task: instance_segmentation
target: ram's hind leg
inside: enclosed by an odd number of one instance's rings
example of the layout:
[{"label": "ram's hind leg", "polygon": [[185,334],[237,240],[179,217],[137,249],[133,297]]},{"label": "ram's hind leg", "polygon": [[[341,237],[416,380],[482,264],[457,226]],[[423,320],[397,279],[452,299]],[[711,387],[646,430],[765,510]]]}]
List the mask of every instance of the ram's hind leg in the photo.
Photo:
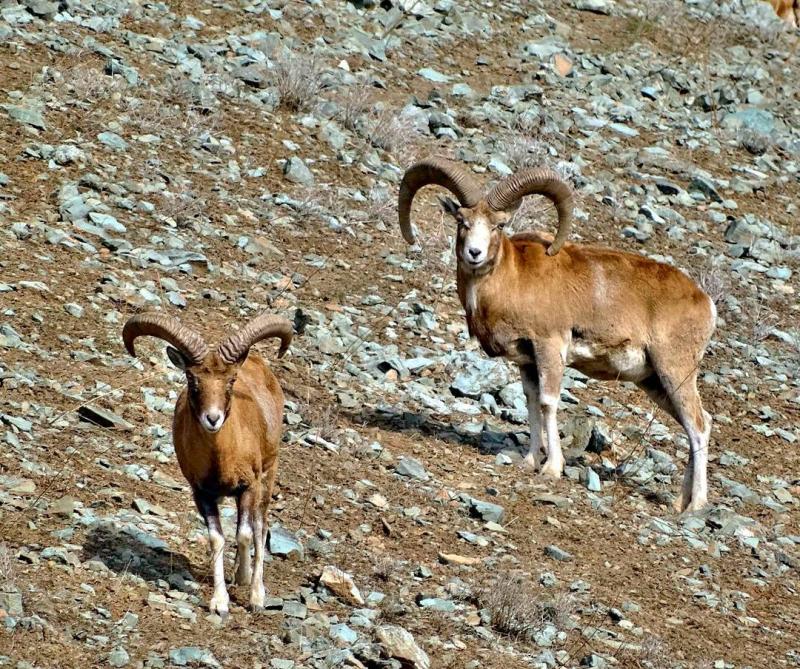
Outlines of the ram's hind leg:
[{"label": "ram's hind leg", "polygon": [[277,467],[277,455],[266,469],[257,482],[255,487],[257,491],[253,505],[253,524],[255,551],[253,577],[251,585],[251,597],[250,602],[253,610],[259,610],[263,608],[266,597],[266,590],[264,584],[264,564],[267,535],[268,508],[275,482]]},{"label": "ram's hind leg", "polygon": [[237,509],[238,513],[237,526],[237,567],[235,575],[235,581],[237,585],[250,585],[252,577],[251,546],[253,539],[253,509],[248,495],[246,491],[237,497]]},{"label": "ram's hind leg", "polygon": [[557,479],[561,477],[565,462],[560,443],[560,436],[557,421],[558,404],[560,399],[561,384],[565,366],[561,353],[563,341],[556,339],[534,342],[534,348],[536,359],[539,383],[539,402],[547,443],[547,458],[541,470],[541,474]]},{"label": "ram's hind leg", "polygon": [[708,451],[711,428],[711,416],[703,409],[696,383],[697,377],[697,366],[666,370],[655,361],[656,373],[638,384],[655,402],[676,419],[686,432],[690,447],[690,453],[684,476],[680,494],[673,503],[678,512],[690,512],[699,510],[707,504],[707,473]]},{"label": "ram's hind leg", "polygon": [[529,450],[524,460],[525,465],[534,469],[538,468],[545,461],[544,443],[542,429],[542,414],[540,405],[538,372],[536,365],[520,365],[521,378],[526,398],[529,418],[530,438]]}]

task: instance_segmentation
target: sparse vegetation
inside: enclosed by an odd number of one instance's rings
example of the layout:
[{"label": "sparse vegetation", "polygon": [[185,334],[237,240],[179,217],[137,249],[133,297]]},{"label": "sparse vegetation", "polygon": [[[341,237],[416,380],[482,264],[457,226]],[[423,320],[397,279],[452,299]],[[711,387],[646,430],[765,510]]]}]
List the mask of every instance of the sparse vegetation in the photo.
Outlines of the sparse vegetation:
[{"label": "sparse vegetation", "polygon": [[271,71],[271,82],[279,93],[281,107],[293,112],[301,112],[310,110],[313,106],[319,102],[319,96],[326,87],[322,76],[324,64],[315,56],[305,56],[290,54],[284,54],[277,58]]},{"label": "sparse vegetation", "polygon": [[0,592],[5,588],[9,588],[15,586],[15,581],[14,560],[11,548],[4,541],[0,545]]},{"label": "sparse vegetation", "polygon": [[492,625],[497,631],[514,639],[528,642],[533,641],[536,633],[540,631],[545,624],[550,623],[561,628],[569,624],[573,606],[571,598],[567,595],[548,596],[522,576],[510,574],[503,574],[494,582],[477,593],[478,604],[488,612]]}]

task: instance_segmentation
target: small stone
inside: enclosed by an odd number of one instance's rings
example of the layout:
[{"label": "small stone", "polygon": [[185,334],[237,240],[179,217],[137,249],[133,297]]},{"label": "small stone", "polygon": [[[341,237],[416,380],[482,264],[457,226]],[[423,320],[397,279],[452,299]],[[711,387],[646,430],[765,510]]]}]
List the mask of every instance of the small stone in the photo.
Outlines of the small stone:
[{"label": "small stone", "polygon": [[415,459],[408,457],[402,457],[395,468],[395,472],[399,475],[421,481],[428,481],[430,476],[421,463]]},{"label": "small stone", "polygon": [[277,555],[292,560],[298,560],[302,561],[304,558],[304,551],[302,545],[295,535],[288,531],[278,524],[274,524],[269,531],[269,550],[272,555]]},{"label": "small stone", "polygon": [[75,303],[68,303],[64,305],[65,311],[70,315],[76,318],[81,318],[84,313],[83,307]]},{"label": "small stone", "polygon": [[545,548],[545,554],[554,559],[558,561],[567,562],[573,560],[573,555],[566,551],[554,545],[550,545]]},{"label": "small stone", "polygon": [[334,593],[338,597],[349,604],[355,606],[363,606],[364,602],[363,597],[353,581],[353,577],[334,566],[326,566],[323,569],[319,582]]},{"label": "small stone", "polygon": [[472,498],[470,507],[471,511],[485,521],[497,522],[498,523],[502,522],[504,515],[504,508],[499,505]]},{"label": "small stone", "polygon": [[436,83],[448,83],[451,79],[450,77],[440,72],[431,68],[423,68],[418,71],[418,73],[420,76],[429,81]]},{"label": "small stone", "polygon": [[116,151],[124,151],[128,149],[128,143],[121,137],[115,133],[106,131],[108,132],[102,132],[97,135],[97,139],[106,146]]},{"label": "small stone", "polygon": [[587,467],[584,471],[585,479],[585,484],[588,490],[594,492],[598,492],[602,491],[602,485],[599,476],[591,467]]},{"label": "small stone", "polygon": [[0,589],[0,610],[4,611],[7,615],[20,617],[24,615],[22,595],[20,591],[15,587],[11,586],[5,586]]},{"label": "small stone", "polygon": [[430,660],[427,654],[419,647],[411,634],[403,628],[395,625],[384,625],[377,628],[376,633],[376,638],[383,648],[385,653],[388,657],[400,660],[405,665],[407,663],[410,669],[430,669]]},{"label": "small stone", "polygon": [[289,182],[305,185],[313,185],[315,181],[314,176],[308,168],[303,160],[297,157],[291,157],[286,162],[284,166],[284,176]]},{"label": "small stone", "polygon": [[108,664],[113,667],[124,667],[128,665],[130,661],[130,657],[124,647],[116,647],[108,654]]},{"label": "small stone", "polygon": [[559,76],[566,77],[572,73],[573,69],[573,64],[571,60],[562,54],[558,53],[554,56],[553,66]]},{"label": "small stone", "polygon": [[483,559],[476,557],[469,557],[456,554],[440,553],[439,552],[438,557],[440,561],[446,564],[451,564],[465,566],[470,566],[480,564]]},{"label": "small stone", "polygon": [[129,431],[133,431],[133,426],[115,413],[101,408],[88,406],[81,406],[77,412],[81,419],[87,422],[92,423],[104,428],[113,428],[118,430]]}]

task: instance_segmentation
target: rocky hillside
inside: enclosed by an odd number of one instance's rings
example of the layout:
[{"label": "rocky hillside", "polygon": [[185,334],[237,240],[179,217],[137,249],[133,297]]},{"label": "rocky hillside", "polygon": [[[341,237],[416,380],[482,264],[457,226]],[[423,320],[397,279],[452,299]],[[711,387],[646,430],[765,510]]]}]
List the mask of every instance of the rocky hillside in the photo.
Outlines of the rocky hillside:
[{"label": "rocky hillside", "polygon": [[[387,0],[360,5],[338,0],[0,0],[0,627],[0,667],[193,667],[478,669],[532,667],[754,668],[800,666],[800,305],[800,93],[797,39],[761,1],[678,0]],[[452,229],[430,188],[415,207],[421,244],[408,249],[396,226],[396,184],[411,161],[432,152],[463,161],[488,183],[523,166],[548,163],[573,181],[579,197],[574,241],[601,243],[674,263],[698,279],[719,305],[718,327],[704,363],[699,390],[715,420],[709,468],[711,507],[681,518],[670,509],[688,456],[684,433],[633,387],[565,377],[559,418],[568,462],[564,480],[551,483],[518,466],[528,442],[524,396],[514,367],[485,357],[468,335],[455,291]],[[125,354],[119,333],[126,317],[142,309],[160,309],[191,322],[214,340],[263,310],[286,314],[299,330],[289,356],[273,364],[287,395],[285,436],[276,497],[271,508],[266,613],[247,612],[247,592],[231,586],[233,609],[227,621],[209,614],[210,580],[205,533],[174,459],[169,418],[183,379],[155,341],[143,342],[138,361]],[[518,214],[513,227],[551,229],[555,214],[533,199]],[[227,504],[224,517],[232,537],[235,508]]]}]

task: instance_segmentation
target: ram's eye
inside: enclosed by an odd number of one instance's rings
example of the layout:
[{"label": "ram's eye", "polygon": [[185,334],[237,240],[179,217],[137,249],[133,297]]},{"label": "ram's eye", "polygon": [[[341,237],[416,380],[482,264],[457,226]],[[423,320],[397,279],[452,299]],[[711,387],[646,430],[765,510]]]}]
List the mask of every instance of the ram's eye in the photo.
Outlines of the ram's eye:
[{"label": "ram's eye", "polygon": [[499,230],[503,230],[505,228],[506,224],[506,222],[501,222],[496,224],[495,228]]}]

